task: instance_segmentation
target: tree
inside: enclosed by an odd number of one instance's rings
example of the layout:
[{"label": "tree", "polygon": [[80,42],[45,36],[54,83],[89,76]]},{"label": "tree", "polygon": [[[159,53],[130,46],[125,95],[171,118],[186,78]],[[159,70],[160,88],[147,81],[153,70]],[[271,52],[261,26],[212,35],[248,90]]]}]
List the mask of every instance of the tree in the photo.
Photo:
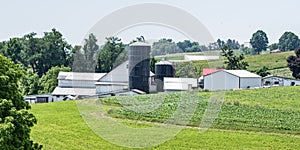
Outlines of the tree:
[{"label": "tree", "polygon": [[157,55],[163,55],[167,54],[178,53],[182,52],[178,47],[175,42],[172,41],[172,39],[168,39],[162,38],[164,39],[160,39],[158,42],[154,42],[152,46],[152,55],[156,56]]},{"label": "tree", "polygon": [[155,73],[155,63],[157,63],[157,60],[152,56],[150,60],[150,71],[154,73]]},{"label": "tree", "polygon": [[96,56],[99,50],[99,45],[97,43],[97,39],[94,34],[91,33],[88,38],[88,39],[83,40],[85,41],[84,43],[83,50],[84,62],[81,62],[85,64],[85,68],[88,70],[83,70],[81,71],[89,72],[93,72],[95,71],[96,63]]},{"label": "tree", "polygon": [[41,87],[41,91],[40,89],[39,92],[40,94],[45,93],[52,93],[55,88],[58,84],[57,78],[60,71],[67,72],[71,71],[71,68],[67,67],[65,67],[61,66],[61,67],[56,66],[54,67],[53,67],[44,75],[40,78],[39,83]]},{"label": "tree", "polygon": [[285,32],[280,38],[279,40],[278,47],[281,51],[287,51],[294,50],[298,47],[300,46],[300,41],[298,37],[298,36],[291,32]]},{"label": "tree", "polygon": [[268,72],[268,68],[266,66],[262,66],[264,67],[256,71],[256,75],[257,74],[263,77],[267,76],[271,74],[272,73]]},{"label": "tree", "polygon": [[198,75],[195,69],[195,67],[192,62],[186,62],[182,63],[177,63],[176,66],[176,77],[189,78],[198,78]]},{"label": "tree", "polygon": [[230,49],[226,46],[225,46],[220,50],[222,50],[221,55],[225,57],[226,57],[227,60],[223,63],[226,64],[226,69],[233,70],[237,70],[241,69],[241,70],[245,69],[249,66],[247,62],[243,61],[244,60],[244,56],[243,54],[239,55],[238,56],[234,55],[233,50]]},{"label": "tree", "polygon": [[192,42],[189,40],[185,40],[182,42],[178,42],[177,45],[182,51],[183,52],[200,52],[201,50],[198,42]]},{"label": "tree", "polygon": [[18,63],[23,65],[24,67],[27,66],[26,60],[23,58],[24,54],[23,48],[24,49],[22,41],[22,39],[18,38],[10,38],[10,40],[4,43],[2,50],[2,54],[7,57],[12,59],[11,60],[15,63]]},{"label": "tree", "polygon": [[0,64],[1,62],[0,69],[0,145],[1,149],[8,149],[12,150],[23,149],[41,149],[42,146],[30,140],[30,128],[34,126],[37,122],[37,121],[33,114],[29,113],[28,111],[30,108],[29,103],[25,102],[20,92],[19,82],[22,77],[24,73],[19,65],[14,64],[11,60],[5,57],[0,54]]},{"label": "tree", "polygon": [[[97,62],[96,71],[106,73],[112,70],[114,66],[117,66],[116,62],[123,62],[122,58],[123,59],[127,59],[127,57],[124,57],[128,53],[123,53],[125,49],[125,45],[120,41],[122,40],[116,37],[108,37],[110,38],[106,38],[106,40],[105,44],[101,49],[97,57]],[[124,54],[123,57],[120,57],[121,55],[119,54]]]},{"label": "tree", "polygon": [[72,62],[69,62],[69,58],[71,53],[71,45],[67,43],[60,32],[55,29],[52,29],[51,32],[44,32],[44,37],[40,38],[35,37],[37,33],[32,33],[28,34],[23,37],[24,57],[24,58],[30,66],[32,68],[33,72],[38,74],[39,76],[40,77],[48,71],[51,67],[64,65],[65,66],[70,66]]},{"label": "tree", "polygon": [[296,79],[300,79],[300,48],[299,46],[296,50],[295,48],[295,52],[296,56],[289,56],[287,59],[287,64],[288,62],[287,66],[289,67],[290,71],[292,71],[292,76],[296,78]]},{"label": "tree", "polygon": [[38,94],[38,90],[39,91],[41,87],[39,85],[39,78],[37,74],[38,73],[34,73],[31,71],[27,71],[27,72],[22,79],[21,83],[22,87],[22,94],[25,95],[29,95]]},{"label": "tree", "polygon": [[267,36],[265,32],[261,30],[259,30],[253,34],[251,40],[250,38],[250,43],[252,46],[256,54],[260,54],[263,50],[266,50],[269,42],[268,43],[268,39]]},{"label": "tree", "polygon": [[267,47],[271,50],[275,50],[278,49],[278,44],[276,43],[274,43],[270,45]]}]

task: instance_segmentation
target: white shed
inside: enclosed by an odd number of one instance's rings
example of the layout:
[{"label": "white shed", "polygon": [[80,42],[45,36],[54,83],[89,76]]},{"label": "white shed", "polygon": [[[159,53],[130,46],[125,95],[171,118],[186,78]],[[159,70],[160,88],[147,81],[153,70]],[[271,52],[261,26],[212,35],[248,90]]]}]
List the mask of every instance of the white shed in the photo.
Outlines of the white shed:
[{"label": "white shed", "polygon": [[245,70],[220,70],[218,71],[204,76],[204,89],[207,89],[211,91],[225,90],[238,89],[254,88],[261,87],[261,81],[262,83],[261,76],[260,76],[256,74],[249,72]]},{"label": "white shed", "polygon": [[191,78],[176,78],[164,77],[164,90],[167,91],[184,91],[196,88],[198,87],[197,79]]}]

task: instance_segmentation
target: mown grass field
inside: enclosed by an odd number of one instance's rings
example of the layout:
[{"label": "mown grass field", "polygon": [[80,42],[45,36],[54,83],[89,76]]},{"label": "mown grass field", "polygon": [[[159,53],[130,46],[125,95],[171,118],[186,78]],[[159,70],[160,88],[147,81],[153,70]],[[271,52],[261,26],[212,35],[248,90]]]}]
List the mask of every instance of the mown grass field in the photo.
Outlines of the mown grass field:
[{"label": "mown grass field", "polygon": [[[234,91],[227,91],[225,95],[225,99],[218,117],[213,124],[211,129],[203,133],[199,132],[198,126],[208,101],[209,92],[200,92],[197,101],[196,111],[188,125],[193,127],[179,127],[184,129],[174,137],[162,144],[148,149],[298,149],[300,145],[300,107],[298,95],[300,91],[300,87],[277,87],[273,88]],[[43,104],[32,105],[32,111],[38,119],[38,123],[32,130],[32,139],[44,145],[44,149],[129,149],[127,148],[114,145],[98,136],[96,130],[93,130],[86,124],[87,120],[84,120],[84,110],[92,110],[88,107],[84,108],[79,107],[78,102],[89,102],[89,100],[71,101]],[[183,95],[177,93],[163,96],[164,102],[153,111],[145,113],[137,113],[120,106],[120,99],[110,98],[95,101],[101,102],[107,117],[116,117],[120,119],[113,119],[126,126],[137,128],[146,128],[156,126],[156,122],[162,122],[166,119],[175,111],[179,101]],[[143,102],[148,101],[147,96],[136,96],[137,102]],[[119,135],[111,131],[111,134],[117,138]],[[133,103],[122,103],[128,106]],[[155,95],[157,99],[160,95]]]}]

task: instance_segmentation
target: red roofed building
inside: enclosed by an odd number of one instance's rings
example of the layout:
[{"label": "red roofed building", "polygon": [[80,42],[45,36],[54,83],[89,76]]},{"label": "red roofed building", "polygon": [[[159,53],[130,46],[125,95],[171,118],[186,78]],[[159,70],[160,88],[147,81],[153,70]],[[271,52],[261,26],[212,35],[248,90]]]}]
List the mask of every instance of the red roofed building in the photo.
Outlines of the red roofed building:
[{"label": "red roofed building", "polygon": [[205,69],[204,67],[202,74],[204,76],[217,72],[222,70],[220,69],[206,68]]}]

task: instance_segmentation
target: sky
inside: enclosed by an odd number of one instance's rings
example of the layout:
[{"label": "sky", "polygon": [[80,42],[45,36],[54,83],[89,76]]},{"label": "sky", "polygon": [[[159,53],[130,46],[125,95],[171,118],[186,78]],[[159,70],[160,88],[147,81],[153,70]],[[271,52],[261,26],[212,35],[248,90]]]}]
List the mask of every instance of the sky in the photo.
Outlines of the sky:
[{"label": "sky", "polygon": [[[294,0],[249,0],[245,1],[241,0],[152,0],[80,0],[76,1],[72,0],[28,0],[24,1],[20,0],[0,0],[0,12],[1,16],[0,29],[0,41],[7,40],[12,37],[20,37],[31,32],[37,32],[38,36],[42,36],[44,32],[51,31],[52,28],[55,28],[62,33],[67,42],[74,44],[81,44],[87,33],[99,20],[117,10],[132,5],[146,3],[159,3],[177,7],[186,11],[197,18],[208,30],[216,41],[219,38],[225,40],[229,38],[238,40],[242,44],[249,41],[253,33],[259,30],[265,31],[269,39],[270,44],[277,42],[281,35],[286,31],[294,32],[296,35],[300,35],[300,28],[299,11],[300,1]],[[131,28],[120,33],[118,35],[125,43],[142,34],[147,39],[171,38],[176,41],[181,41],[188,38],[176,31],[165,27],[150,25],[145,25]],[[169,17],[176,17],[176,13],[175,15]]]}]

